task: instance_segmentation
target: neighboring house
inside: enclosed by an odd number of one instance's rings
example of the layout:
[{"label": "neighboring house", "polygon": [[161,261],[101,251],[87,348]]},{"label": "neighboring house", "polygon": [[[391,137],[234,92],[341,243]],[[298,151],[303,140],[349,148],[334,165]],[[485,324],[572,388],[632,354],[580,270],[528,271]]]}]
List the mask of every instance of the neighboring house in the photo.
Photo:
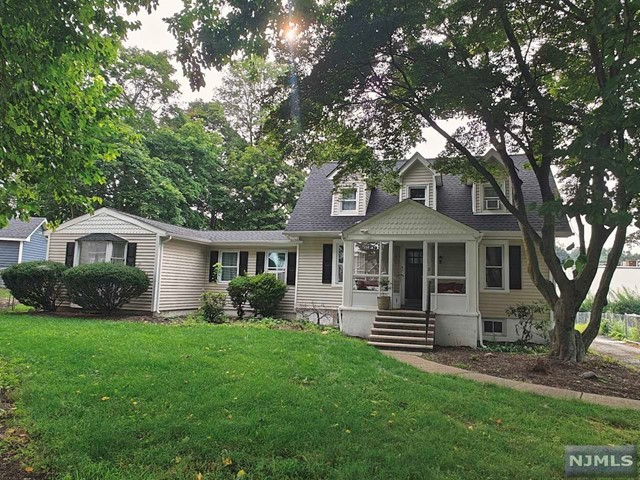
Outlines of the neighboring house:
[{"label": "neighboring house", "polygon": [[[508,213],[489,185],[462,183],[459,177],[436,173],[431,162],[416,154],[408,160],[398,163],[399,194],[391,195],[379,189],[370,189],[362,177],[353,175],[334,186],[335,163],[312,169],[285,231],[242,232],[196,231],[106,209],[66,222],[51,234],[50,259],[73,265],[97,261],[118,261],[143,268],[153,280],[151,289],[127,308],[162,313],[180,312],[197,309],[202,291],[224,291],[229,280],[238,275],[272,271],[290,286],[280,308],[280,315],[338,324],[346,334],[368,338],[374,345],[421,350],[434,344],[475,346],[482,341],[514,341],[516,320],[507,318],[505,311],[508,306],[543,299],[526,272],[527,261],[516,219]],[[516,155],[527,203],[542,201],[534,173],[525,167],[525,157]],[[557,236],[571,236],[567,219],[557,222]],[[378,312],[377,296],[390,296],[390,310]],[[223,270],[217,282],[210,277],[211,266],[220,261]],[[542,222],[533,211],[529,216],[533,225],[541,228]],[[508,180],[502,184],[508,196],[512,189]],[[432,318],[428,324],[425,313],[429,305]]]},{"label": "neighboring house", "polygon": [[[25,221],[14,219],[10,220],[8,225],[4,228],[0,230],[0,271],[14,264],[30,261],[39,260],[45,260],[47,255],[47,239],[44,234],[46,218],[32,217],[29,221]],[[4,286],[1,276],[0,278],[0,287]]]}]

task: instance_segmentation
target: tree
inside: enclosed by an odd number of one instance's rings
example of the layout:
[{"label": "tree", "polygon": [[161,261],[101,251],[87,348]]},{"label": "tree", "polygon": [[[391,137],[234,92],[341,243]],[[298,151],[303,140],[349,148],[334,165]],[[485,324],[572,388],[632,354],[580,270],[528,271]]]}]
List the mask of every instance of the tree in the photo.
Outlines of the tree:
[{"label": "tree", "polygon": [[130,120],[140,128],[147,128],[156,124],[154,120],[162,113],[167,112],[170,107],[170,103],[180,89],[178,82],[172,78],[175,73],[175,69],[171,63],[168,52],[160,52],[156,53],[136,48],[122,48],[119,53],[117,61],[108,71],[108,81],[121,86],[122,92],[115,102],[120,106],[130,109],[133,114]]},{"label": "tree", "polygon": [[277,104],[273,97],[277,78],[283,74],[285,70],[282,66],[265,60],[257,56],[251,56],[244,60],[231,63],[229,71],[217,92],[227,117],[233,127],[250,145],[254,145],[260,139],[265,120]]},{"label": "tree", "polygon": [[[288,46],[307,74],[300,80],[303,132],[321,132],[326,125],[337,126],[356,132],[355,139],[371,157],[359,167],[365,170],[375,157],[396,158],[419,138],[421,127],[431,127],[448,141],[448,150],[440,165],[441,170],[482,179],[493,186],[509,212],[518,220],[529,262],[529,275],[553,312],[552,355],[565,360],[580,361],[597,334],[611,279],[623,249],[627,228],[637,217],[640,177],[638,125],[640,121],[640,73],[635,64],[640,53],[639,4],[618,0],[575,0],[557,1],[492,0],[488,1],[358,0],[340,3],[297,1],[227,8],[226,1],[213,10],[190,4],[169,23],[179,42],[178,55],[195,85],[200,84],[199,65],[222,65],[237,53],[282,50],[282,31],[295,20],[299,30],[298,42]],[[566,214],[577,222],[579,255],[568,272],[555,254],[556,220]],[[613,242],[593,304],[590,323],[582,335],[575,330],[575,316],[596,274],[602,248],[612,236]],[[509,152],[520,151],[528,157],[527,168],[534,170],[543,204],[527,205],[518,169]],[[496,150],[514,187],[512,199],[505,195],[490,166],[479,157],[490,145]],[[447,132],[441,120],[465,115],[468,125],[454,133]],[[559,196],[552,185],[552,166],[564,181],[564,199]],[[535,209],[544,221],[541,230],[535,229],[526,213]],[[554,282],[543,273],[542,263],[550,270]],[[196,15],[201,27],[192,22]]]},{"label": "tree", "polygon": [[9,217],[34,215],[42,201],[48,198],[86,210],[90,208],[92,199],[78,193],[77,186],[101,183],[103,177],[96,165],[96,161],[112,159],[117,155],[117,145],[113,140],[120,135],[121,113],[111,106],[119,91],[104,84],[103,67],[114,62],[120,40],[136,24],[125,20],[122,14],[155,7],[156,0],[81,0],[74,2],[44,2],[37,0],[8,0],[0,6],[1,29],[0,38],[0,77],[2,84],[0,94],[0,225],[4,225]]},{"label": "tree", "polygon": [[230,157],[227,167],[227,182],[230,192],[230,201],[221,223],[225,229],[249,230],[270,230],[283,229],[304,183],[303,173],[286,162],[282,153],[270,138],[264,138],[254,146],[247,146],[243,151],[237,151]]}]

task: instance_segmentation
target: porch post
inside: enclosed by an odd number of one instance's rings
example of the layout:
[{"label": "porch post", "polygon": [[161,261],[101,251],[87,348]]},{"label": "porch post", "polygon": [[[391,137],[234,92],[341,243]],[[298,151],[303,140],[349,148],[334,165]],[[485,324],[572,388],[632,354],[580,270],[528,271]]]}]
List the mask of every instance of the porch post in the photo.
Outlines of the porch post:
[{"label": "porch post", "polygon": [[429,295],[428,286],[428,241],[423,239],[423,255],[422,253],[423,261],[423,282],[422,293],[423,291],[422,300],[422,311],[426,311],[427,307],[427,296]]},{"label": "porch post", "polygon": [[465,241],[466,271],[467,312],[474,313],[478,313],[477,297],[478,299],[478,287],[480,279],[478,269],[478,244],[477,240]]},{"label": "porch post", "polygon": [[351,307],[353,300],[353,264],[354,246],[353,241],[344,240],[344,263],[343,286],[343,307]]}]

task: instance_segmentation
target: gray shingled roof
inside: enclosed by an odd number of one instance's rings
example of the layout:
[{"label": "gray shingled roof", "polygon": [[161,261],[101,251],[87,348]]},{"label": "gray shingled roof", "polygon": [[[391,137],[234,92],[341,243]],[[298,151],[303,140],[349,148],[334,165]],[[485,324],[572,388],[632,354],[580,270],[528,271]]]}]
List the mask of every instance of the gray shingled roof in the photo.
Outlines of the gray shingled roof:
[{"label": "gray shingled roof", "polygon": [[11,219],[6,227],[0,230],[0,238],[7,240],[13,240],[18,241],[27,239],[46,219],[42,217],[31,217],[29,221],[25,221],[16,219]]},{"label": "gray shingled roof", "polygon": [[151,226],[164,231],[168,234],[184,238],[216,243],[240,243],[281,242],[290,241],[284,235],[282,230],[266,231],[217,231],[197,230],[184,227],[178,226],[155,220],[147,219],[133,214],[125,213],[127,215]]},{"label": "gray shingled roof", "polygon": [[[284,232],[340,232],[387,209],[398,202],[398,194],[391,195],[377,188],[372,190],[366,216],[331,216],[333,181],[326,176],[335,169],[337,163],[329,163],[312,170]],[[471,195],[472,187],[462,182],[459,177],[451,175],[443,175],[442,186],[437,187],[437,211],[453,219],[480,231],[519,231],[516,219],[512,215],[496,214],[474,215],[472,211]],[[513,159],[520,168],[520,176],[523,181],[523,192],[528,203],[534,202],[541,203],[541,197],[533,171],[523,168],[527,160],[524,155],[513,155]],[[543,220],[534,212],[530,212],[529,217],[533,227],[540,230]],[[557,222],[558,231],[570,232],[568,221],[564,218]],[[398,162],[398,169],[407,162]]]}]

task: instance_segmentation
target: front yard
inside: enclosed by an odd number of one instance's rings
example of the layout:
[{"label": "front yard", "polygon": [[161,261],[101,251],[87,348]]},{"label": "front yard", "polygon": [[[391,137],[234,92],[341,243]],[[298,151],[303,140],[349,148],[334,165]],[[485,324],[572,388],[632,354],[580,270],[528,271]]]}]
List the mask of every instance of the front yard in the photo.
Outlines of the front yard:
[{"label": "front yard", "polygon": [[[330,332],[278,330],[246,325],[163,325],[10,314],[0,314],[0,385],[10,386],[10,397],[17,407],[17,415],[8,421],[9,441],[26,432],[30,440],[23,449],[23,467],[49,471],[52,478],[100,479],[297,478],[305,479],[412,478],[454,479],[519,478],[562,478],[564,444],[640,444],[640,412],[623,411],[536,396],[454,378],[424,374],[384,356],[361,341]],[[26,444],[16,440],[10,448]],[[6,437],[0,451],[9,444]]]}]

